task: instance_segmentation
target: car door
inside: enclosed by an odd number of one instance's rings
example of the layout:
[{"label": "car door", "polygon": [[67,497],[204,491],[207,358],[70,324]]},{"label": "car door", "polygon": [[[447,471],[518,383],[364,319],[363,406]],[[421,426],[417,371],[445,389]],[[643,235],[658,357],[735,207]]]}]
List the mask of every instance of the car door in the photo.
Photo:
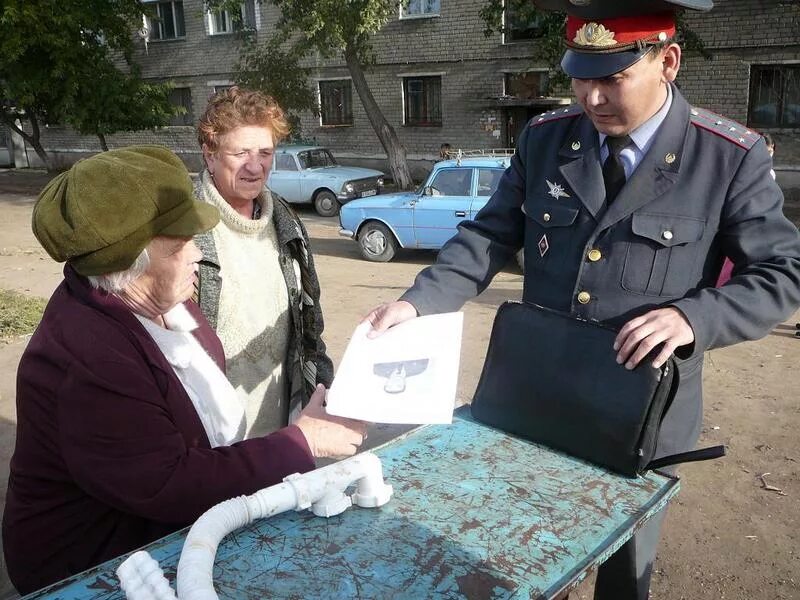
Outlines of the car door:
[{"label": "car door", "polygon": [[503,168],[484,168],[480,167],[476,169],[477,173],[477,181],[475,193],[472,199],[469,212],[469,218],[474,219],[475,215],[483,208],[497,188],[500,180],[504,172]]},{"label": "car door", "polygon": [[301,190],[299,177],[300,173],[295,157],[292,153],[284,152],[279,152],[275,154],[273,167],[268,179],[267,185],[270,190],[281,196],[289,202],[294,203],[299,203],[309,200],[302,198],[300,191]]},{"label": "car door", "polygon": [[419,197],[414,207],[414,230],[417,248],[439,248],[455,234],[457,224],[468,218],[472,197],[474,168],[455,166],[451,168],[443,168],[434,172],[426,187],[426,193]]}]

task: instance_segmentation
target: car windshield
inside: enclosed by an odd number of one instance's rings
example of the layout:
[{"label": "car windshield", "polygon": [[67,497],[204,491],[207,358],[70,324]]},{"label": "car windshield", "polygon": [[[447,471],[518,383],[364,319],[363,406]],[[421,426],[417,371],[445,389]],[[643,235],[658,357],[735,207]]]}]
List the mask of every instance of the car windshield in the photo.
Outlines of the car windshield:
[{"label": "car windshield", "polygon": [[330,152],[326,149],[319,148],[305,151],[298,153],[298,159],[302,169],[309,169],[326,167],[337,166],[337,163]]}]

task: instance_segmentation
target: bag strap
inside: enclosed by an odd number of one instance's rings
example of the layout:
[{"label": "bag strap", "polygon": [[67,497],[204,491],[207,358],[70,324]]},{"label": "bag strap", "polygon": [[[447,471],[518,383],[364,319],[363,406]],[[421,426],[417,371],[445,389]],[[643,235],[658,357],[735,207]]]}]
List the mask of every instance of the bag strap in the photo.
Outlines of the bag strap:
[{"label": "bag strap", "polygon": [[724,445],[709,447],[682,453],[665,456],[652,461],[647,465],[646,470],[652,470],[664,467],[683,463],[701,461],[714,459],[722,457],[726,455],[726,449]]}]

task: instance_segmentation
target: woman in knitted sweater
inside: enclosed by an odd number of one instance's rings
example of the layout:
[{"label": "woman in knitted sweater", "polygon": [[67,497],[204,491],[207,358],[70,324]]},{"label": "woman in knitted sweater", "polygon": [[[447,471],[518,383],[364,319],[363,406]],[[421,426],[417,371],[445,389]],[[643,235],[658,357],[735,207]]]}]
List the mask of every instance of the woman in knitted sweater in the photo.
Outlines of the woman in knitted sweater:
[{"label": "woman in knitted sweater", "polygon": [[330,385],[334,372],[322,338],[323,318],[319,303],[320,289],[304,226],[287,204],[264,187],[272,165],[274,148],[290,130],[283,112],[272,98],[259,92],[234,87],[213,95],[198,125],[198,137],[206,166],[195,189],[197,198],[218,208],[222,216],[218,226],[194,239],[203,253],[199,274],[198,300],[200,307],[223,343],[228,376],[245,405],[248,437],[263,435],[287,425],[290,413],[306,405],[317,384]]}]

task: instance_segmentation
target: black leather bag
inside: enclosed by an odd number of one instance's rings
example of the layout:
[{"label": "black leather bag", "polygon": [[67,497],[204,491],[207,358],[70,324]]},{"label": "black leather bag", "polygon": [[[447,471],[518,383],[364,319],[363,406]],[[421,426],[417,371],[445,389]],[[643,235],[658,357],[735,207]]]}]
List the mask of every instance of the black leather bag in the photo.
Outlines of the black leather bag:
[{"label": "black leather bag", "polygon": [[550,309],[529,303],[505,302],[499,309],[494,322],[487,356],[471,408],[474,418],[479,421],[631,477],[658,466],[718,457],[725,451],[722,447],[670,456],[653,461],[660,424],[673,398],[678,382],[676,365],[672,357],[658,370],[645,361],[631,371],[617,364],[613,343],[618,331],[597,322],[584,320]]}]

